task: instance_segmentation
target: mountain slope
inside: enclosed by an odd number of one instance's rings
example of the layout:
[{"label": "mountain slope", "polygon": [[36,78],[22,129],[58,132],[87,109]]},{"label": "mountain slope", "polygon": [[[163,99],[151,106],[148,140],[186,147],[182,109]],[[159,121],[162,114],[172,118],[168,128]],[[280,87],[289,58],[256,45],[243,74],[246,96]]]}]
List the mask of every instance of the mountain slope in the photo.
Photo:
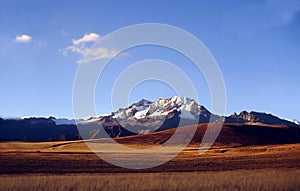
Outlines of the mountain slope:
[{"label": "mountain slope", "polygon": [[[300,129],[298,128],[281,125],[267,125],[263,126],[242,124],[232,123],[234,124],[224,124],[222,129],[219,135],[214,144],[214,146],[239,146],[256,145],[279,144],[300,143]],[[138,135],[126,137],[119,137],[114,139],[121,144],[138,145],[153,145],[153,146],[165,143],[174,133],[175,131],[179,130],[180,134],[182,137],[181,141],[184,140],[190,129],[194,127],[191,126],[185,126],[178,129],[175,128],[163,131],[153,133],[145,135]],[[194,145],[199,147],[200,144],[207,128],[207,124],[197,124],[197,130],[190,143],[190,145]]]}]

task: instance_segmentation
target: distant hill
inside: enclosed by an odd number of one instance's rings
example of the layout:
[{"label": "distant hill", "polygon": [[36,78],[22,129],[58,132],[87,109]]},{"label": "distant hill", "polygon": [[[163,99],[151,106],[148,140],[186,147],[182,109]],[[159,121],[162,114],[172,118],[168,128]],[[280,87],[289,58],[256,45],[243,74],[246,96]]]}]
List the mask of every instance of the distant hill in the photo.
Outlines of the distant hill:
[{"label": "distant hill", "polygon": [[264,113],[252,111],[251,112],[243,111],[239,114],[237,114],[235,113],[230,116],[226,117],[226,122],[229,123],[259,123],[272,125],[276,124],[278,125],[297,126],[298,124],[294,122],[288,121],[272,115]]}]

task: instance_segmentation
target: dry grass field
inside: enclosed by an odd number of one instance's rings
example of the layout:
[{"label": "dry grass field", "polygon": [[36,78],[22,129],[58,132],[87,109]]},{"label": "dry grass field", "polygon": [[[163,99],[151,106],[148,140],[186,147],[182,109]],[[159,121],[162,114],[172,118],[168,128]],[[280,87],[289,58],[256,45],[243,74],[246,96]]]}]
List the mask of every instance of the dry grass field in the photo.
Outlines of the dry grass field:
[{"label": "dry grass field", "polygon": [[137,174],[131,173],[101,174],[79,174],[49,175],[42,174],[16,175],[6,175],[0,177],[0,191],[10,191],[14,190],[19,191],[27,190],[38,191],[43,190],[48,191],[59,190],[66,191],[85,190],[89,191],[108,190],[120,191],[129,190],[175,190],[186,190],[190,191],[197,190],[215,190],[213,191],[230,190],[256,191],[265,190],[300,190],[300,183],[299,178],[300,174],[300,170],[255,170],[253,171],[249,170],[243,171],[207,172],[194,172],[160,173],[141,173]]},{"label": "dry grass field", "polygon": [[[225,133],[218,138],[217,142],[210,150],[203,154],[199,154],[199,143],[198,138],[192,140],[191,144],[172,160],[162,165],[142,170],[135,170],[117,167],[103,160],[90,150],[83,141],[41,142],[4,142],[0,143],[0,190],[126,190],[300,190],[300,143],[286,144],[263,144],[263,137],[257,141],[261,144],[249,144],[254,141],[246,136],[238,138],[225,128]],[[116,141],[132,148],[143,149],[155,146],[167,139],[173,132],[169,130],[162,133],[157,133],[135,137],[118,138]],[[111,146],[104,140],[90,140],[89,144],[105,145],[109,147],[101,147],[96,152],[107,152],[118,153],[118,159],[127,162],[135,158],[135,152],[120,153],[115,147]],[[109,148],[107,150],[101,148]]]},{"label": "dry grass field", "polygon": [[102,160],[88,149],[82,141],[76,141],[72,142],[26,143],[15,142],[5,143],[0,143],[1,150],[0,155],[1,164],[0,169],[0,190],[112,190],[300,190],[300,144],[273,145],[217,148],[212,149],[203,155],[199,155],[198,149],[194,146],[187,147],[182,153],[172,160],[163,165],[145,170],[132,170],[116,167]]}]

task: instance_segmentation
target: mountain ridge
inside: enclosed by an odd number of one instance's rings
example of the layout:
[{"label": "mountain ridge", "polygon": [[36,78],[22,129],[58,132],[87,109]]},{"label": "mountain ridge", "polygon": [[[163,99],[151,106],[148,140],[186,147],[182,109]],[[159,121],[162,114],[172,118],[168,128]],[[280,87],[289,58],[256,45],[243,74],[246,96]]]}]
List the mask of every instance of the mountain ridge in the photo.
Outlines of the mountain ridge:
[{"label": "mountain ridge", "polygon": [[157,132],[179,127],[180,126],[186,126],[194,124],[218,123],[223,122],[226,124],[232,123],[249,125],[253,124],[260,125],[283,125],[295,128],[300,128],[300,125],[290,121],[282,119],[274,115],[261,112],[250,111],[252,112],[243,111],[238,114],[234,113],[228,116],[219,116],[212,113],[203,106],[198,104],[195,100],[185,97],[175,96],[171,98],[159,98],[153,101],[142,99],[132,104],[126,108],[122,108],[110,114],[104,115],[94,116],[77,120],[71,119],[48,117],[50,118],[37,118],[35,117],[16,120],[10,119],[0,119],[0,141],[43,141],[64,140],[91,139],[107,137],[107,133],[111,138],[120,137]]}]

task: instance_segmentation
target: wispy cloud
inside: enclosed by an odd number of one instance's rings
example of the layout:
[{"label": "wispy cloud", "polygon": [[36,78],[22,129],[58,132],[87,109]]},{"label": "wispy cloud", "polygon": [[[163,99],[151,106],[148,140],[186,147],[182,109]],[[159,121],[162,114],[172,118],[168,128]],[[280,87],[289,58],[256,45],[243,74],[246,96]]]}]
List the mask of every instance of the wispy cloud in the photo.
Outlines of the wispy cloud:
[{"label": "wispy cloud", "polygon": [[48,43],[46,42],[48,41],[43,40],[39,40],[38,45],[41,47],[46,47]]},{"label": "wispy cloud", "polygon": [[[88,49],[88,53],[84,59],[85,60],[80,60],[76,62],[78,63],[88,63],[97,60],[107,58],[113,57],[117,55],[118,53],[117,51],[102,47],[98,48]],[[125,54],[121,54],[119,55],[123,55]]]},{"label": "wispy cloud", "polygon": [[28,43],[32,41],[32,37],[28,35],[24,34],[23,35],[17,36],[16,37],[14,40],[15,42],[22,43]]},{"label": "wispy cloud", "polygon": [[95,33],[89,33],[91,34],[86,34],[82,37],[76,40],[77,39],[73,39],[72,41],[74,45],[80,44],[83,43],[97,41],[99,38],[100,40],[100,35],[99,35]]},{"label": "wispy cloud", "polygon": [[[77,63],[88,63],[96,60],[101,59],[112,57],[117,55],[118,53],[117,51],[109,48],[103,47],[91,48],[87,48],[87,44],[93,42],[94,42],[100,39],[100,35],[95,33],[90,33],[82,36],[81,38],[77,39],[72,39],[72,45],[69,46],[63,49],[59,50],[60,53],[65,56],[70,52],[78,54],[86,57],[82,60],[78,60]],[[123,54],[125,53],[121,54],[119,55],[125,55]]]},{"label": "wispy cloud", "polygon": [[224,21],[223,26],[223,30],[228,31],[231,33],[236,33],[235,35],[242,37],[248,37],[254,35],[258,33],[262,30],[266,30],[277,28],[286,27],[295,20],[300,11],[300,1],[296,0],[275,1],[273,0],[266,0],[264,1],[254,1],[240,7],[229,12],[226,12],[223,17]]}]

